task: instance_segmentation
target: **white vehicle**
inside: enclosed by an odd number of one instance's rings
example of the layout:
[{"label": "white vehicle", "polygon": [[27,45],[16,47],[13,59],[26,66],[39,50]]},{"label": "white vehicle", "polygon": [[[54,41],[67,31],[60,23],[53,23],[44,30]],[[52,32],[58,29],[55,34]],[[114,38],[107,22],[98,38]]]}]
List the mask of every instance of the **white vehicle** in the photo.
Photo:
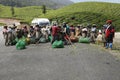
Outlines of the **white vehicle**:
[{"label": "white vehicle", "polygon": [[32,26],[38,25],[41,26],[49,26],[50,24],[50,23],[49,19],[45,18],[34,18],[31,23]]}]

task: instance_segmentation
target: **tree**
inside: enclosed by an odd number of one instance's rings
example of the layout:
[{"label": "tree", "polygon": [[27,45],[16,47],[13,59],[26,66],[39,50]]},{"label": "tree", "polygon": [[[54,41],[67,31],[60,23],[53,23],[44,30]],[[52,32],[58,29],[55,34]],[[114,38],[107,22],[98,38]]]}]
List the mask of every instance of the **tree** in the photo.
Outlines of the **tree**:
[{"label": "tree", "polygon": [[14,8],[15,7],[11,6],[11,11],[12,17],[14,17],[15,11],[14,12]]},{"label": "tree", "polygon": [[46,14],[46,6],[44,4],[42,7],[42,13],[45,14]]}]

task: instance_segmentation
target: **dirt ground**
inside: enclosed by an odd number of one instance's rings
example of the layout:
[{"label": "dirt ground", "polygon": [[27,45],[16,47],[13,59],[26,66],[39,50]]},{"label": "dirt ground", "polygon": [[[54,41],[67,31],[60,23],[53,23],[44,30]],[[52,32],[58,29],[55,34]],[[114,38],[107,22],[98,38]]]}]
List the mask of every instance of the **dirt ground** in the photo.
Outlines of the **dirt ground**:
[{"label": "dirt ground", "polygon": [[20,24],[20,20],[12,19],[6,19],[0,18],[0,23],[2,23],[8,25],[13,25],[11,24],[19,25]]}]

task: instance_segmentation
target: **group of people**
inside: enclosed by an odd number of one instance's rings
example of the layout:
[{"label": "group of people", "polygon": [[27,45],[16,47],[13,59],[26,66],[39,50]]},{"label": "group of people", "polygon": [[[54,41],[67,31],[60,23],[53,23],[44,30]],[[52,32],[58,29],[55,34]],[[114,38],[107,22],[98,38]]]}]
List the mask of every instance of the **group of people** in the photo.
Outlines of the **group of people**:
[{"label": "group of people", "polygon": [[3,31],[3,35],[5,40],[5,44],[6,46],[13,45],[15,44],[11,43],[17,38],[17,39],[21,39],[24,35],[25,38],[34,38],[36,43],[38,42],[40,37],[42,37],[46,38],[46,41],[48,39],[48,35],[50,35],[50,27],[49,26],[47,27],[45,26],[41,27],[38,25],[34,25],[36,26],[28,26],[30,27],[26,26],[25,26],[21,28],[22,27],[12,26],[13,27],[4,26]]},{"label": "group of people", "polygon": [[13,39],[14,41],[17,37],[18,39],[22,38],[22,36],[29,38],[34,38],[35,40],[35,44],[38,44],[40,38],[44,38],[46,41],[47,43],[49,40],[49,36],[52,36],[51,43],[51,44],[55,43],[53,42],[57,40],[61,40],[66,44],[71,44],[73,42],[77,42],[80,37],[87,38],[85,37],[89,38],[91,43],[94,43],[99,42],[103,43],[105,48],[109,48],[112,49],[114,34],[115,34],[115,30],[112,24],[112,20],[107,20],[105,25],[103,25],[102,29],[98,29],[97,25],[95,24],[94,24],[91,26],[89,25],[85,27],[86,26],[80,25],[75,26],[73,25],[69,25],[69,24],[64,22],[63,24],[59,25],[56,23],[54,23],[50,26],[41,26],[37,25],[28,27],[29,26],[25,26],[21,28],[17,28],[15,25],[12,27],[4,26],[3,33],[4,38],[5,40],[5,44],[6,46],[10,45],[14,45],[12,43]]}]

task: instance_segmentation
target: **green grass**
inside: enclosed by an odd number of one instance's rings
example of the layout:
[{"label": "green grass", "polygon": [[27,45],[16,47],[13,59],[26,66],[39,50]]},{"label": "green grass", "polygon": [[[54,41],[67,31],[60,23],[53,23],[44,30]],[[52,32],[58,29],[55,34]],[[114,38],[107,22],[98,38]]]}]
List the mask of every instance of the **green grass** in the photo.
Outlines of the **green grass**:
[{"label": "green grass", "polygon": [[104,23],[105,25],[106,20],[110,19],[113,20],[113,24],[115,27],[116,31],[120,31],[120,4],[112,3],[95,2],[83,2],[81,3],[76,3],[59,9],[55,10],[47,10],[47,14],[43,15],[42,12],[42,10],[40,6],[23,7],[21,8],[15,8],[15,15],[16,16],[12,17],[10,9],[10,7],[6,6],[4,6],[0,5],[0,17],[7,18],[14,18],[21,19],[22,22],[25,22],[30,23],[31,20],[36,17],[45,17],[50,19],[51,20],[55,20],[57,19],[60,23],[65,22],[69,22],[71,24],[76,24],[74,25],[81,24],[86,24],[84,25],[91,24],[96,24],[101,28]]},{"label": "green grass", "polygon": [[[41,14],[42,16],[42,7],[40,6],[35,6],[23,7],[19,7],[21,8],[15,7],[14,10],[15,11],[14,18],[11,14],[11,8],[8,6],[6,6],[0,5],[0,17],[3,18],[12,18],[19,19],[23,22],[25,22],[30,23],[32,19],[40,16]],[[49,9],[46,11],[49,12]]]},{"label": "green grass", "polygon": [[[83,3],[78,3],[68,6],[65,7],[54,11],[51,11],[44,16],[44,15],[41,17],[46,17],[50,19],[54,19],[55,20],[56,18],[59,19],[59,22],[64,22],[62,21],[68,22],[74,24],[98,24],[99,28],[100,27],[104,24],[105,24],[105,21],[109,19],[112,19],[117,31],[120,31],[120,23],[119,25],[120,19],[120,4],[112,3],[95,2],[94,2],[81,2]],[[75,19],[72,19],[73,18]]]}]

